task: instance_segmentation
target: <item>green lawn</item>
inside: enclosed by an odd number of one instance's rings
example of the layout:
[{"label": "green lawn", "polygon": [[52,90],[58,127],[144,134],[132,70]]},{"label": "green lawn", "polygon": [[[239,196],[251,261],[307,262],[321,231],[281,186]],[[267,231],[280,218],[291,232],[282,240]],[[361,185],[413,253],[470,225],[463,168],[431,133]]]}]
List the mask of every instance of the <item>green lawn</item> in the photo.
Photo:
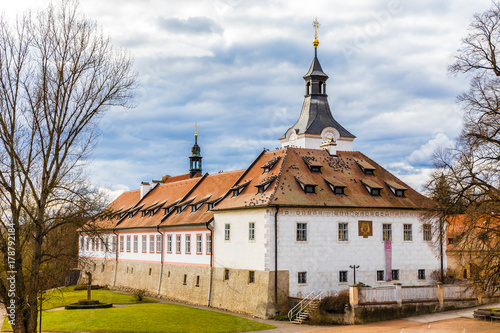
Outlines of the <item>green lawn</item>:
[{"label": "green lawn", "polygon": [[[92,290],[92,298],[104,303],[123,304],[132,304],[125,307],[116,308],[85,310],[56,310],[43,312],[42,331],[65,332],[114,332],[118,333],[135,332],[236,332],[271,329],[276,327],[231,315],[174,304],[151,304],[157,300],[145,299],[145,304],[137,304],[136,296],[107,290]],[[86,299],[86,290],[76,291],[71,287],[66,287],[57,290],[53,290],[44,294],[43,310],[45,310],[63,306],[67,304],[74,303],[81,299]],[[11,331],[11,327],[6,318],[2,327],[2,331]]]},{"label": "green lawn", "polygon": [[[87,290],[82,290],[74,291],[72,286],[50,291],[44,294],[45,299],[42,304],[43,310],[51,309],[78,302],[78,300],[85,299],[87,298]],[[92,299],[97,299],[102,303],[125,304],[131,304],[138,303],[135,296],[118,292],[101,289],[96,290],[92,290],[91,295]],[[148,299],[144,299],[144,302],[157,302],[156,300]]]},{"label": "green lawn", "polygon": [[199,309],[175,304],[137,304],[119,308],[84,310],[60,310],[43,312],[42,330],[58,332],[118,332],[122,333],[133,332],[236,332],[262,330],[276,328],[273,326],[227,314]]}]

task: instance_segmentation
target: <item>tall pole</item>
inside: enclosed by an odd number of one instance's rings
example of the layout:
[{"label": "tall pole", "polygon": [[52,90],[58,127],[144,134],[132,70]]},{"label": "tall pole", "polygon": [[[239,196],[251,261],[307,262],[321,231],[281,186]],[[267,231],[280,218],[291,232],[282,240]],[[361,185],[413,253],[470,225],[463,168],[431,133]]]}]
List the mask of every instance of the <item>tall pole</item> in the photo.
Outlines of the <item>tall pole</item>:
[{"label": "tall pole", "polygon": [[352,265],[348,266],[352,269],[353,269],[354,275],[354,285],[356,285],[356,269],[357,269],[361,266],[357,265]]}]

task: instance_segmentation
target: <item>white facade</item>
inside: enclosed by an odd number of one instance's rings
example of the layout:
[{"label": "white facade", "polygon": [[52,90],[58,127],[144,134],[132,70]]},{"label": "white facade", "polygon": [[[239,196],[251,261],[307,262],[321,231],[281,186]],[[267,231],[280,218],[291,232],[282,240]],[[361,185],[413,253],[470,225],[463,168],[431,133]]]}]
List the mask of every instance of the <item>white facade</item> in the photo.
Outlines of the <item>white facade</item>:
[{"label": "white facade", "polygon": [[335,143],[335,149],[341,151],[353,151],[353,145],[354,137],[341,137],[339,133],[335,128],[331,127],[327,127],[323,129],[320,135],[302,133],[297,135],[293,128],[288,131],[283,139],[280,140],[282,148],[290,146],[295,147],[311,149],[322,149],[322,144],[333,140]]},{"label": "white facade", "polygon": [[[139,230],[121,231],[117,234],[85,235],[80,236],[79,256],[82,258],[116,260],[116,255],[115,248],[118,249],[118,261],[153,263],[161,263],[162,250],[163,252],[163,264],[206,266],[210,266],[210,251],[207,247],[207,243],[210,243],[210,231],[204,228],[198,226],[191,228],[168,228],[159,232],[151,230]],[[115,238],[117,243],[113,245]]]},{"label": "white facade", "polygon": [[[311,292],[329,292],[347,289],[349,285],[354,283],[354,275],[350,265],[359,265],[356,274],[356,281],[372,286],[392,285],[397,282],[406,285],[422,285],[434,283],[430,278],[431,271],[439,269],[440,262],[432,247],[432,241],[424,241],[420,212],[411,210],[362,209],[280,208],[278,215],[278,271],[289,271],[289,296],[294,297],[304,296]],[[274,247],[274,208],[218,212],[215,216],[215,249],[216,253],[215,266],[240,269],[274,271],[275,252]],[[384,281],[391,272],[386,272],[386,253],[384,247],[382,224],[391,224],[392,238],[392,270],[398,270],[399,280]],[[358,224],[360,220],[372,222],[372,236],[365,237],[358,235]],[[307,241],[297,241],[297,227],[298,223],[307,225]],[[256,222],[255,241],[248,241],[248,222]],[[346,241],[339,240],[339,223],[347,224],[348,236]],[[411,240],[404,241],[404,225],[411,225]],[[224,230],[226,224],[230,224],[230,240],[225,240]],[[306,273],[306,283],[299,283],[299,273]],[[384,280],[377,281],[377,271],[384,271]],[[341,272],[346,272],[346,281],[339,281]]]}]

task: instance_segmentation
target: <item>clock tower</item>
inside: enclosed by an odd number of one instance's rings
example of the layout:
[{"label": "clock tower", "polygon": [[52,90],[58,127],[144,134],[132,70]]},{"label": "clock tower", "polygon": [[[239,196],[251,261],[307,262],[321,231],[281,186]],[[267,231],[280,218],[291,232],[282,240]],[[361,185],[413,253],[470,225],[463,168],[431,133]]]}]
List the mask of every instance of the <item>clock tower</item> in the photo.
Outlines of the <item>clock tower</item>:
[{"label": "clock tower", "polygon": [[313,23],[315,30],[315,38],[313,42],[315,53],[314,58],[308,72],[304,75],[305,85],[305,95],[301,113],[298,120],[283,136],[279,138],[282,147],[291,146],[305,148],[326,149],[333,155],[337,150],[348,151],[353,151],[353,143],[355,136],[348,131],[337,122],[333,117],[328,102],[326,90],[326,83],[328,76],[323,71],[317,56],[317,48],[319,44],[317,37],[317,30],[320,25],[316,19]]}]

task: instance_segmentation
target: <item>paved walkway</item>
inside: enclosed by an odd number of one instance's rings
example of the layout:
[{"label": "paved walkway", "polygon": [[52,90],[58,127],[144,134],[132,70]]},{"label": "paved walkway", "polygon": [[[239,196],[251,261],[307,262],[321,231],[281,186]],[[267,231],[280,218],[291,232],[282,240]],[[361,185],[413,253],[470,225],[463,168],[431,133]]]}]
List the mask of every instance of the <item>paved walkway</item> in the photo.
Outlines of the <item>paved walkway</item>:
[{"label": "paved walkway", "polygon": [[500,307],[500,303],[495,303],[472,308],[422,315],[362,325],[336,326],[313,326],[308,330],[306,326],[298,327],[294,330],[287,327],[278,327],[274,330],[262,331],[260,332],[320,332],[325,333],[329,332],[334,333],[365,333],[411,333],[415,332],[436,333],[500,333],[500,321],[495,322],[473,319],[473,313],[475,309],[481,308]]}]

